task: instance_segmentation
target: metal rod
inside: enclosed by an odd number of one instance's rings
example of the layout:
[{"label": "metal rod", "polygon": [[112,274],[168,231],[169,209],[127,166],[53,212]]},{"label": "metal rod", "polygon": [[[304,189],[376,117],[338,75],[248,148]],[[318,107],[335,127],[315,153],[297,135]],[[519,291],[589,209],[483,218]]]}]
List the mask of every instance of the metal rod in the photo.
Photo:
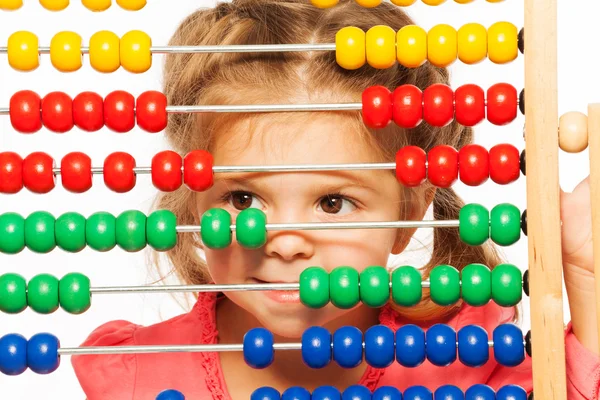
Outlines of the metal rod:
[{"label": "metal rod", "polygon": [[173,106],[166,106],[167,113],[208,113],[212,112],[235,113],[240,113],[245,112],[249,113],[258,112],[291,112],[296,111],[300,112],[313,111],[349,111],[362,110],[363,106],[362,103],[314,103],[310,104],[282,104],[248,105],[195,105]]}]

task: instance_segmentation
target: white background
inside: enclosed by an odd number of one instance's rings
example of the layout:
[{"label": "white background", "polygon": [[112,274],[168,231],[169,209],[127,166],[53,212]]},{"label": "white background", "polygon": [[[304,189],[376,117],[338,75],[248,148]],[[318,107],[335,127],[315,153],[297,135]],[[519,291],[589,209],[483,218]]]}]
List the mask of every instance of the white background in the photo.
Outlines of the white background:
[{"label": "white background", "polygon": [[[94,14],[86,9],[76,0],[64,11],[53,13],[42,8],[36,0],[25,0],[25,7],[15,12],[0,12],[0,46],[5,46],[10,33],[20,30],[33,31],[40,39],[40,45],[47,46],[55,33],[66,29],[80,33],[86,46],[91,35],[100,30],[111,30],[120,36],[129,30],[138,29],[149,33],[155,45],[165,45],[181,19],[199,7],[214,6],[214,0],[151,0],[141,12],[126,12],[114,4],[108,11]],[[92,307],[85,315],[73,316],[60,310],[51,315],[39,315],[29,310],[17,315],[0,314],[0,335],[14,332],[29,336],[47,330],[57,335],[65,347],[78,346],[95,327],[110,320],[123,319],[142,324],[151,324],[178,314],[185,310],[169,295],[151,294],[147,295],[99,295],[94,297]],[[562,0],[559,4],[559,110],[560,114],[573,110],[586,112],[588,102],[598,101],[600,84],[597,72],[599,56],[594,45],[600,4],[594,1]],[[33,135],[20,135],[13,130],[7,116],[0,116],[0,151],[16,151],[24,157],[32,151],[47,151],[58,162],[67,152],[82,151],[92,156],[93,166],[101,166],[105,157],[113,151],[127,151],[136,158],[138,166],[148,166],[153,155],[166,147],[161,133],[152,135],[138,130],[124,134],[117,134],[104,129],[93,134],[74,130],[62,135],[43,130]],[[113,90],[122,89],[137,95],[146,90],[160,90],[162,56],[154,56],[154,66],[146,74],[134,75],[124,71],[103,75],[94,71],[85,55],[83,67],[75,73],[63,74],[52,68],[48,55],[42,55],[41,65],[35,72],[19,73],[9,68],[5,54],[0,56],[0,107],[7,107],[12,94],[19,90],[30,89],[42,95],[55,90],[64,91],[73,97],[82,91],[91,90],[103,96]],[[51,273],[59,277],[74,270],[90,277],[93,286],[138,285],[150,282],[155,276],[149,273],[146,253],[128,254],[117,248],[107,254],[85,250],[78,254],[69,254],[56,250],[47,255],[37,255],[25,250],[17,256],[0,255],[0,273],[17,272],[29,279],[38,273]],[[94,187],[86,194],[72,194],[65,191],[59,181],[55,190],[45,195],[34,195],[25,190],[16,195],[0,197],[0,212],[16,211],[25,216],[36,210],[45,210],[57,215],[69,211],[77,211],[86,216],[101,210],[117,214],[126,209],[136,208],[147,212],[155,193],[148,175],[138,177],[137,187],[129,193],[119,195],[108,191],[99,176],[94,177]],[[497,21],[508,20],[520,28],[523,24],[523,0],[508,0],[497,5],[478,0],[469,5],[457,5],[450,0],[440,7],[429,7],[419,3],[407,9],[419,25],[427,29],[438,23],[449,23],[457,28],[468,22],[480,22],[486,27]],[[73,372],[69,358],[65,357],[59,370],[48,376],[40,376],[29,371],[17,377],[0,376],[0,397],[13,399],[75,399],[84,397]],[[486,88],[497,82],[508,82],[521,89],[523,85],[523,59],[521,55],[515,63],[499,66],[487,61],[473,67],[458,63],[452,67],[453,87],[473,82]],[[483,188],[473,189],[457,184],[456,188],[467,202],[479,202],[490,208],[499,202],[512,202],[522,210],[525,206],[525,179],[509,186],[499,186],[490,181]],[[506,127],[495,127],[485,121],[477,129],[476,141],[487,148],[505,141],[523,149],[522,129],[524,120],[521,115],[518,120]],[[560,154],[560,180],[564,190],[570,190],[589,173],[588,151],[577,155]],[[527,261],[527,241],[522,240],[516,245],[503,250],[509,260],[525,270]],[[423,262],[419,252],[409,252],[393,263],[405,262],[420,266]],[[525,298],[523,330],[528,330],[528,302]],[[421,239],[428,237],[429,231],[417,233]],[[565,304],[565,320],[568,321],[568,308]]]}]

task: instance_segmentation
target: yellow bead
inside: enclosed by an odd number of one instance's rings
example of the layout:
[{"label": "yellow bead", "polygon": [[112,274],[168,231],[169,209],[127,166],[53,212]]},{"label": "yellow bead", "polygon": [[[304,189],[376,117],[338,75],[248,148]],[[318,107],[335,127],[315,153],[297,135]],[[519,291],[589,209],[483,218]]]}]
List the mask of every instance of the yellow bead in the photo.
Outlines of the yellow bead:
[{"label": "yellow bead", "polygon": [[456,3],[461,4],[467,4],[472,2],[474,0],[454,0]]},{"label": "yellow bead", "polygon": [[486,0],[487,2],[492,3],[499,3],[505,1],[503,0]]},{"label": "yellow bead", "polygon": [[458,58],[466,64],[475,64],[484,60],[487,56],[487,30],[483,25],[476,23],[470,23],[462,26],[458,31],[457,37],[458,41]]},{"label": "yellow bead", "polygon": [[396,62],[396,33],[391,27],[383,25],[376,25],[369,29],[366,34],[366,55],[368,64],[377,69],[386,69],[392,67]]},{"label": "yellow bead", "polygon": [[137,30],[127,32],[121,39],[120,44],[120,56],[121,64],[125,70],[134,73],[142,73],[147,71],[152,66],[152,55],[150,50],[152,43],[151,38],[144,32]]},{"label": "yellow bead", "polygon": [[52,65],[58,70],[62,72],[72,72],[81,68],[82,64],[82,60],[81,45],[82,41],[81,36],[73,32],[65,31],[57,34],[52,38],[50,45],[50,57]]},{"label": "yellow bead", "polygon": [[431,64],[438,67],[446,67],[454,63],[457,57],[457,31],[452,26],[445,24],[440,24],[431,29],[428,34],[428,57]]},{"label": "yellow bead", "polygon": [[502,64],[510,62],[516,59],[518,55],[518,30],[514,24],[507,22],[499,22],[492,25],[488,30],[488,56],[491,61],[497,64]]},{"label": "yellow bead", "polygon": [[422,28],[415,25],[406,25],[398,31],[396,39],[397,61],[402,65],[409,68],[415,68],[421,66],[427,59],[427,32]]},{"label": "yellow bead", "polygon": [[88,9],[95,12],[104,11],[111,7],[112,1],[112,0],[82,0],[82,4]]},{"label": "yellow bead", "polygon": [[366,35],[364,31],[357,27],[348,26],[339,30],[336,35],[336,60],[339,66],[348,70],[355,70],[365,65],[366,61]]},{"label": "yellow bead", "polygon": [[339,0],[311,0],[311,2],[315,7],[324,9],[326,8],[330,8],[336,6],[339,2]]},{"label": "yellow bead", "polygon": [[19,9],[23,5],[23,1],[21,0],[0,0],[0,9],[3,10],[10,10],[10,11]]},{"label": "yellow bead", "polygon": [[9,65],[16,70],[21,71],[31,71],[36,69],[39,65],[39,44],[37,36],[31,32],[23,31],[19,31],[14,33],[8,38],[7,51]]},{"label": "yellow bead", "polygon": [[120,39],[115,33],[108,31],[99,31],[90,38],[89,47],[90,65],[97,71],[105,73],[110,73],[116,71],[121,66],[120,57]]},{"label": "yellow bead", "polygon": [[417,0],[391,0],[391,2],[395,5],[403,7],[409,6],[413,5],[416,1]]},{"label": "yellow bead", "polygon": [[381,4],[382,0],[356,0],[357,3],[361,6],[367,8],[372,8],[376,7]]},{"label": "yellow bead", "polygon": [[436,6],[441,4],[445,2],[447,0],[422,0],[424,4],[432,6]]},{"label": "yellow bead", "polygon": [[122,8],[126,10],[133,11],[137,11],[143,8],[146,4],[146,0],[116,0],[117,4]]},{"label": "yellow bead", "polygon": [[568,112],[560,117],[559,122],[559,146],[564,152],[575,153],[581,152],[587,148],[588,144],[588,119],[586,115],[580,112]]},{"label": "yellow bead", "polygon": [[68,7],[69,3],[69,0],[40,0],[40,4],[45,8],[48,10],[53,11],[59,11],[63,10]]}]

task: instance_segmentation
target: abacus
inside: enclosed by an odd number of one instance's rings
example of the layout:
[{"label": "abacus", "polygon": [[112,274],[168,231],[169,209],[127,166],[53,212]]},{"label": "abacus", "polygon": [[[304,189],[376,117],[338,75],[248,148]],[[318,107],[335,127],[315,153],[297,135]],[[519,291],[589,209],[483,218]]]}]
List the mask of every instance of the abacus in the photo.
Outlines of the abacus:
[{"label": "abacus", "polygon": [[[317,369],[333,361],[349,369],[363,361],[381,369],[395,362],[414,368],[426,359],[440,367],[458,361],[474,367],[487,363],[489,347],[500,365],[516,366],[533,353],[534,391],[539,399],[566,399],[563,332],[558,174],[558,146],[569,152],[579,152],[588,146],[587,116],[577,113],[564,114],[557,130],[556,49],[556,1],[525,0],[525,28],[520,31],[510,23],[500,22],[487,29],[478,24],[468,24],[457,30],[443,23],[426,32],[416,25],[396,31],[380,25],[365,32],[352,26],[341,30],[332,44],[225,46],[153,46],[149,35],[133,30],[120,37],[106,30],[94,34],[86,48],[75,32],[58,32],[45,48],[31,32],[15,32],[0,53],[6,53],[10,66],[19,71],[34,71],[40,64],[40,55],[49,54],[52,65],[65,74],[82,68],[82,55],[89,55],[92,68],[106,74],[122,67],[131,73],[144,73],[152,66],[152,54],[203,52],[335,51],[339,67],[351,70],[363,67],[385,69],[398,63],[413,69],[427,62],[443,68],[457,61],[472,65],[486,58],[497,64],[509,63],[524,53],[526,86],[522,91],[502,82],[485,90],[473,84],[453,90],[445,85],[434,85],[423,91],[405,84],[392,92],[383,87],[365,88],[361,102],[337,104],[221,105],[168,105],[164,94],[149,90],[136,98],[126,91],[114,91],[105,97],[86,91],[73,98],[59,91],[42,96],[28,89],[14,94],[8,106],[0,106],[0,118],[8,117],[16,133],[33,134],[43,127],[60,134],[76,128],[90,133],[105,126],[117,133],[125,133],[137,126],[152,134],[166,129],[168,113],[207,113],[323,111],[361,111],[366,125],[376,130],[392,122],[409,129],[423,123],[442,128],[453,119],[466,126],[475,126],[485,119],[499,126],[514,120],[519,110],[526,115],[526,154],[530,161],[525,169],[525,153],[503,143],[488,150],[476,144],[457,149],[438,145],[427,154],[415,146],[399,149],[394,162],[365,164],[218,166],[207,151],[195,151],[183,156],[171,151],[157,152],[149,166],[138,167],[132,155],[120,152],[108,155],[102,167],[93,167],[89,156],[79,151],[66,155],[58,168],[49,153],[33,152],[23,158],[12,151],[0,152],[0,194],[18,194],[23,188],[42,195],[55,188],[57,175],[65,189],[78,194],[91,189],[94,175],[101,174],[108,189],[121,194],[134,189],[138,175],[149,174],[156,189],[171,192],[184,185],[195,192],[209,190],[215,173],[241,172],[393,169],[400,184],[413,188],[427,180],[437,187],[447,188],[459,179],[468,186],[480,186],[489,179],[498,184],[509,184],[527,172],[527,209],[522,212],[511,204],[501,203],[489,210],[475,203],[464,206],[455,220],[334,223],[268,223],[264,212],[251,208],[240,213],[235,221],[223,208],[205,211],[199,226],[177,225],[177,215],[162,209],[148,215],[136,210],[123,211],[118,217],[102,211],[86,217],[74,211],[56,217],[42,210],[25,217],[13,212],[0,214],[0,253],[17,254],[25,249],[44,254],[57,248],[74,254],[87,246],[102,253],[119,247],[131,253],[149,247],[161,252],[173,249],[179,236],[198,231],[205,246],[219,250],[232,244],[234,235],[238,245],[252,249],[265,246],[269,230],[315,230],[429,227],[458,228],[462,240],[475,247],[490,239],[499,246],[510,246],[526,233],[529,244],[529,269],[522,277],[519,268],[507,263],[492,268],[472,263],[460,271],[446,264],[436,267],[425,281],[414,267],[401,267],[389,274],[384,267],[369,267],[359,274],[355,269],[341,265],[329,273],[321,267],[306,268],[298,283],[287,284],[97,287],[82,273],[69,273],[60,279],[46,273],[26,281],[20,274],[5,273],[0,276],[0,311],[17,314],[28,307],[41,314],[51,314],[59,308],[76,315],[90,310],[92,294],[273,290],[298,290],[304,306],[318,308],[330,302],[338,308],[350,308],[361,302],[370,307],[380,307],[389,300],[407,307],[420,302],[423,288],[429,288],[433,302],[447,306],[461,299],[477,307],[492,300],[505,307],[520,302],[523,290],[531,298],[532,330],[526,336],[513,324],[498,325],[488,342],[488,332],[472,324],[457,331],[441,323],[427,330],[408,324],[395,332],[384,326],[374,326],[365,332],[348,326],[331,333],[319,326],[307,329],[300,343],[274,343],[273,334],[261,328],[248,331],[242,344],[109,347],[103,348],[63,347],[56,336],[42,332],[28,339],[15,333],[0,338],[0,372],[14,376],[28,369],[43,375],[58,369],[62,355],[135,353],[242,351],[250,368],[267,368],[276,351],[301,351],[306,364]],[[495,392],[476,384],[469,393],[483,399],[525,399],[524,389],[509,385]],[[332,387],[321,387],[310,393],[304,388],[290,388],[287,395],[307,399],[340,398]],[[416,385],[403,392],[405,399],[432,398],[431,390]],[[436,398],[465,398],[457,387],[445,386],[436,390]],[[370,399],[376,395],[357,385],[343,393],[351,398]],[[46,9],[59,12],[70,4],[68,0],[39,0]],[[92,12],[110,8],[111,0],[81,0]],[[590,134],[600,130],[599,106],[590,106]],[[279,391],[267,387],[256,390],[256,399],[280,399]],[[140,10],[145,0],[116,0],[125,10]],[[19,0],[0,0],[0,9],[17,10],[23,3]],[[396,388],[381,388],[378,398],[401,398]],[[185,398],[175,390],[165,390],[156,399]],[[314,7],[334,7],[338,0],[312,0]],[[364,8],[376,7],[381,0],[356,0]],[[398,6],[410,6],[416,0],[391,0]],[[429,5],[440,5],[444,0],[422,0]],[[592,196],[600,185],[594,181]]]}]

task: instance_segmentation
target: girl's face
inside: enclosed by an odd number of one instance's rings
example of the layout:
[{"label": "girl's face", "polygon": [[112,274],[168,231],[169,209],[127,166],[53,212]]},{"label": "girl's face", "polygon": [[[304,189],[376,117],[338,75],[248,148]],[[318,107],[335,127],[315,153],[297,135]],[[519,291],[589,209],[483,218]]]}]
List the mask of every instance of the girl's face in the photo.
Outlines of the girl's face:
[{"label": "girl's face", "polygon": [[[231,215],[233,221],[242,210],[253,207],[263,210],[266,214],[268,223],[391,221],[400,219],[401,190],[392,170],[346,170],[317,172],[216,173],[214,187],[197,197],[198,215],[213,207],[225,208]],[[402,232],[392,229],[349,229],[347,230],[268,231],[266,246],[253,250],[242,248],[233,237],[231,246],[221,250],[205,249],[210,274],[216,284],[298,282],[301,271],[311,266],[320,266],[329,271],[338,266],[349,266],[361,271],[371,265],[386,265],[392,249],[398,246]],[[324,115],[308,119],[304,118],[286,122],[263,124],[236,123],[219,134],[212,151],[216,165],[323,164],[382,162],[366,144],[361,143],[344,117]],[[299,337],[308,326],[327,324],[350,311],[338,309],[330,304],[321,309],[310,309],[299,302],[299,292],[227,292],[226,296],[275,334],[287,337]]]}]

